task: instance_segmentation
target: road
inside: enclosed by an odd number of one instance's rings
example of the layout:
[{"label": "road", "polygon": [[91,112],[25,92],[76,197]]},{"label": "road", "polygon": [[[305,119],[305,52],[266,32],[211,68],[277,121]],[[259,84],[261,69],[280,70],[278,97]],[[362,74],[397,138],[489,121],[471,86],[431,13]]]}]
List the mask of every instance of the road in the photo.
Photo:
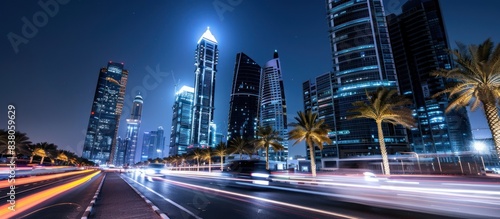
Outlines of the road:
[{"label": "road", "polygon": [[[417,208],[399,207],[404,210],[393,209],[395,202],[390,205],[385,202],[380,203],[372,200],[379,199],[385,201],[389,198],[395,200],[416,202],[414,197],[408,196],[394,197],[387,190],[377,191],[370,191],[370,187],[364,188],[347,186],[350,190],[345,187],[338,186],[305,185],[281,183],[275,183],[265,188],[239,182],[235,185],[230,184],[225,180],[220,180],[217,176],[195,175],[184,174],[180,175],[174,173],[161,177],[146,177],[138,173],[123,175],[124,179],[150,200],[171,218],[289,218],[434,218],[459,218],[460,214],[447,215],[446,211],[442,212],[434,210],[427,214]],[[366,197],[370,197],[371,201],[366,201]],[[417,206],[423,205],[420,202]],[[400,190],[400,194],[405,192]],[[355,198],[359,194],[360,198]]]},{"label": "road", "polygon": [[[78,171],[65,174],[56,174],[16,179],[16,188],[15,192],[16,212],[6,211],[5,205],[2,205],[0,211],[1,218],[9,214],[8,218],[77,218],[81,217],[93,196],[96,190],[102,176],[97,171]],[[7,203],[9,196],[5,195],[9,192],[9,187],[0,187],[0,203]]]}]

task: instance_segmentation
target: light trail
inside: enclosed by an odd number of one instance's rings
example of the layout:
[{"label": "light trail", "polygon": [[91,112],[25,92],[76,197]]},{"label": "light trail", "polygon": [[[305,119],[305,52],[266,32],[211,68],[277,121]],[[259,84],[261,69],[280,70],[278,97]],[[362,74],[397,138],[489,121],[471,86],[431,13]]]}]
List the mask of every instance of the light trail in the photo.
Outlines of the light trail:
[{"label": "light trail", "polygon": [[71,175],[82,174],[90,172],[95,170],[81,170],[83,171],[78,171],[63,173],[47,175],[37,176],[33,177],[19,178],[15,178],[15,182],[13,183],[8,182],[8,180],[4,180],[0,181],[0,189],[5,188],[7,188],[12,185],[15,185],[16,187],[20,185],[38,182],[41,181],[53,179],[60,177],[71,176]]},{"label": "light trail", "polygon": [[137,184],[143,187],[149,191],[160,197],[166,201],[177,207],[182,210],[189,214],[197,219],[201,219],[203,218],[199,217],[195,214],[183,207],[179,204],[170,199],[167,198],[157,192],[133,179],[129,177],[128,178],[133,181]]},{"label": "light trail", "polygon": [[82,184],[93,178],[95,176],[101,172],[98,171],[82,178],[69,183],[68,183],[52,188],[42,191],[20,199],[16,200],[15,205],[15,211],[12,211],[8,208],[12,205],[6,204],[0,207],[0,215],[4,218],[11,218],[30,209],[43,202],[62,193],[66,191]]},{"label": "light trail", "polygon": [[264,198],[247,195],[231,192],[212,188],[195,185],[186,183],[178,182],[171,180],[166,179],[164,178],[154,177],[155,179],[171,183],[177,185],[190,188],[194,188],[211,191],[234,196],[240,197],[257,200],[278,205],[288,207],[304,210],[322,214],[338,217],[343,218],[355,219],[356,217],[338,213],[311,208],[303,206],[287,203]]}]

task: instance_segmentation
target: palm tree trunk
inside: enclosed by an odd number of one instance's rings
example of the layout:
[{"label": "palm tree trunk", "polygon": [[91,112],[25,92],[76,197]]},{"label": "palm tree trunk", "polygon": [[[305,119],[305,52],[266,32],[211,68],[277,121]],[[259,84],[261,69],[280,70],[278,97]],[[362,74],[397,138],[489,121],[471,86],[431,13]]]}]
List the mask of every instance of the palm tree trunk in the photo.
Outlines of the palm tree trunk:
[{"label": "palm tree trunk", "polygon": [[197,170],[199,173],[199,165],[200,167],[199,162],[199,158],[197,158]]},{"label": "palm tree trunk", "polygon": [[269,146],[267,146],[266,149],[266,169],[269,170]]},{"label": "palm tree trunk", "polygon": [[220,156],[221,160],[220,163],[221,161],[220,165],[220,169],[222,172],[223,168],[223,156]]},{"label": "palm tree trunk", "polygon": [[211,172],[211,159],[208,160],[209,168],[209,172]]},{"label": "palm tree trunk", "polygon": [[239,156],[240,154],[240,161],[242,158],[242,153],[240,151]]},{"label": "palm tree trunk", "polygon": [[314,147],[311,141],[309,140],[307,140],[307,145],[308,145],[310,150],[309,150],[311,162],[311,167],[312,177],[316,177],[316,166],[314,152]]},{"label": "palm tree trunk", "polygon": [[386,175],[390,175],[390,169],[389,165],[387,152],[384,139],[383,131],[382,127],[381,122],[377,121],[377,126],[379,143],[381,152],[383,165],[384,169],[384,174]]},{"label": "palm tree trunk", "polygon": [[40,162],[40,165],[42,165],[44,160],[45,156],[42,156],[42,158]]},{"label": "palm tree trunk", "polygon": [[32,163],[34,156],[31,156],[30,158],[30,162],[28,163]]},{"label": "palm tree trunk", "polygon": [[496,149],[497,157],[499,157],[500,159],[500,120],[498,112],[498,110],[495,104],[489,103],[483,103],[485,109],[485,113],[489,127],[491,131],[494,144]]}]

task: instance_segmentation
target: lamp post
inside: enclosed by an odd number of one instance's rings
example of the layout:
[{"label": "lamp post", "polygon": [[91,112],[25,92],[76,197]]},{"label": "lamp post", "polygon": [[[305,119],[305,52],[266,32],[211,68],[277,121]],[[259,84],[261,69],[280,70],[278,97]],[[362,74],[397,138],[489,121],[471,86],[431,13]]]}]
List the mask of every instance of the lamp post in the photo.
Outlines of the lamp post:
[{"label": "lamp post", "polygon": [[486,147],[485,143],[480,141],[474,141],[474,147],[476,150],[478,155],[481,159],[482,165],[483,170],[486,170],[484,161],[483,157],[480,152],[483,152]]},{"label": "lamp post", "polygon": [[398,152],[402,154],[403,154],[407,153],[405,154],[414,154],[416,156],[418,165],[419,167],[419,171],[421,175],[422,173],[421,166],[420,164],[419,157],[418,153],[414,152]]}]

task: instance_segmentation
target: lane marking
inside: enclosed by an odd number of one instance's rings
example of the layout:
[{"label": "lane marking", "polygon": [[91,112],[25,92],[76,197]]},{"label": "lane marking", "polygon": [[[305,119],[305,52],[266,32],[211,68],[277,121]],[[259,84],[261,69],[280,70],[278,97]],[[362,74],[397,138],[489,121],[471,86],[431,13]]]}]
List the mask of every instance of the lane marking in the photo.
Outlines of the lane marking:
[{"label": "lane marking", "polygon": [[182,210],[189,214],[197,219],[202,219],[202,218],[193,213],[187,209],[183,207],[179,204],[178,204],[170,199],[169,199],[155,191],[150,188],[149,188],[135,180],[127,176],[127,178],[128,178],[137,184],[143,187],[149,191],[164,199],[166,201],[177,207]]}]

